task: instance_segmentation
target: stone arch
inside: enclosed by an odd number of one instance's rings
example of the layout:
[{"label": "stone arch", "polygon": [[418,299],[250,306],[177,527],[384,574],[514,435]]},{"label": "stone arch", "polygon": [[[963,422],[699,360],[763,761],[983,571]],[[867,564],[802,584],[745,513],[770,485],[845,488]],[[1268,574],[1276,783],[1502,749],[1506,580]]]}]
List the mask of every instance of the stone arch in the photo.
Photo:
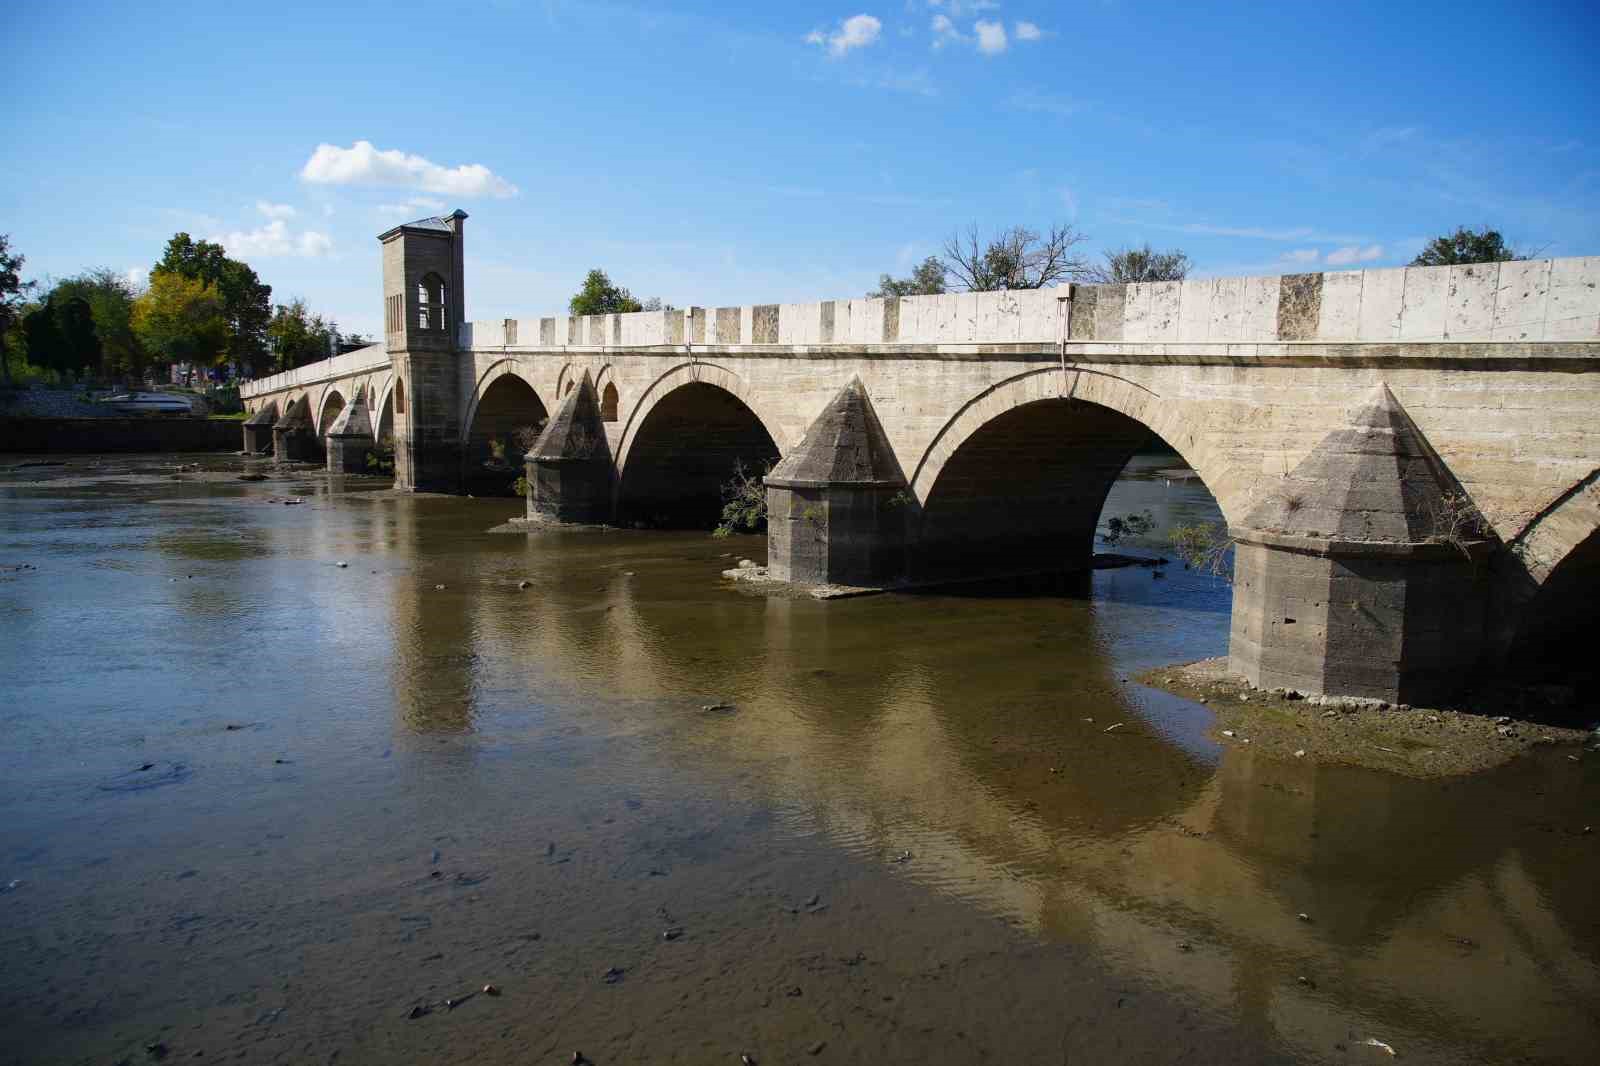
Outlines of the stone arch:
[{"label": "stone arch", "polygon": [[415,327],[420,331],[447,331],[450,325],[448,318],[448,295],[444,279],[437,272],[429,272],[418,280],[416,297],[417,317]]},{"label": "stone arch", "polygon": [[574,363],[569,361],[562,366],[558,372],[554,388],[553,397],[554,402],[558,405],[577,377],[577,370]]},{"label": "stone arch", "polygon": [[614,422],[618,421],[619,394],[614,381],[608,381],[601,390],[600,399],[601,422]]},{"label": "stone arch", "polygon": [[779,458],[785,445],[775,421],[762,415],[743,380],[723,367],[693,362],[673,368],[656,380],[631,411],[618,442],[615,513],[622,522],[682,528],[712,528],[721,512],[722,488],[739,464],[756,474]]},{"label": "stone arch", "polygon": [[1584,606],[1600,601],[1600,469],[1595,469],[1531,519],[1490,565],[1494,585],[1490,635],[1492,656],[1510,667],[1539,665],[1529,662],[1530,650],[1568,630],[1579,629],[1586,633],[1592,626],[1575,624]]},{"label": "stone arch", "polygon": [[474,495],[506,494],[522,471],[525,447],[515,440],[516,431],[525,427],[540,431],[549,417],[549,410],[528,377],[513,359],[505,359],[493,364],[480,378],[474,390],[461,431],[464,489]]},{"label": "stone arch", "polygon": [[1228,465],[1204,443],[1197,423],[1187,415],[1182,406],[1124,378],[1085,368],[1069,368],[1065,384],[1059,366],[1029,371],[993,385],[967,401],[941,428],[907,477],[917,502],[925,503],[942,470],[964,443],[998,415],[1046,399],[1076,399],[1111,410],[1142,424],[1172,446],[1198,474],[1212,492],[1229,523],[1241,519],[1248,501],[1243,489],[1233,489],[1237,479],[1228,475]]},{"label": "stone arch", "polygon": [[325,437],[333,422],[346,405],[347,401],[338,386],[331,384],[324,388],[317,406],[318,414],[315,422],[316,432],[319,438]]},{"label": "stone arch", "polygon": [[[914,578],[929,579],[1024,571],[1073,570],[1088,564],[1107,499],[1128,461],[1157,435],[1187,458],[1201,452],[1194,428],[1177,407],[1145,388],[1109,374],[1055,367],[1020,375],[985,390],[962,407],[932,442],[910,477],[915,506],[908,515],[909,567]],[[1188,458],[1209,490],[1212,484],[1204,459]]]}]

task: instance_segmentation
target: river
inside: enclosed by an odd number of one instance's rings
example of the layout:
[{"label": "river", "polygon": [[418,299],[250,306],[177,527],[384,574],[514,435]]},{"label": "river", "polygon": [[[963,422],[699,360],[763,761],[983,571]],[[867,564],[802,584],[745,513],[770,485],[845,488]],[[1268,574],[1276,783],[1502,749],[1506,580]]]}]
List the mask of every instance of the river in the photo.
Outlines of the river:
[{"label": "river", "polygon": [[[1600,1043],[1600,843],[1580,829],[1600,807],[1600,762],[1541,752],[1482,775],[1433,781],[1269,759],[1209,740],[1210,711],[1131,680],[1146,667],[1226,653],[1230,591],[1220,579],[1180,568],[1103,570],[1064,587],[988,587],[821,602],[745,594],[718,577],[739,556],[763,559],[763,539],[657,532],[491,534],[517,501],[403,496],[375,481],[302,473],[246,484],[237,472],[272,466],[231,456],[131,456],[0,471],[0,1063],[227,1061],[258,1063],[619,1063],[1324,1062],[1415,1062],[1589,1062]],[[1138,457],[1114,489],[1106,513],[1152,512],[1158,528],[1216,517],[1200,482],[1159,474],[1172,457]]]}]

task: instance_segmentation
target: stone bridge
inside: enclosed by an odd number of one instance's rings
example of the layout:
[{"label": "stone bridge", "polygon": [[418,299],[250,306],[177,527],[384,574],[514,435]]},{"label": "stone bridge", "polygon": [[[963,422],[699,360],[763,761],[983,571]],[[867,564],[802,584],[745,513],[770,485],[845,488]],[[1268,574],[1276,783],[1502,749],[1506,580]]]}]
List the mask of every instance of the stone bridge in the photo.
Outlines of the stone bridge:
[{"label": "stone bridge", "polygon": [[1257,685],[1415,702],[1442,697],[1475,669],[1577,652],[1600,585],[1600,257],[984,293],[479,321],[464,320],[464,213],[406,224],[382,234],[385,343],[246,385],[245,449],[359,473],[375,443],[391,441],[400,489],[501,494],[525,470],[529,521],[711,527],[734,468],[766,472],[771,575],[798,584],[885,586],[1084,567],[1107,491],[1130,455],[1157,434],[1192,466],[1218,501],[1236,553],[1231,665]]}]

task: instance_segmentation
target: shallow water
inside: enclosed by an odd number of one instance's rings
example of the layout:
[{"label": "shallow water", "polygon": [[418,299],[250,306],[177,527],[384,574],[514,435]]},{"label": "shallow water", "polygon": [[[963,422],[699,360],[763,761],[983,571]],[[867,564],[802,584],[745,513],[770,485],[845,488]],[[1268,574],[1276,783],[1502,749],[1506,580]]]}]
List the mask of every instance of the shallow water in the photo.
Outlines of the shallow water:
[{"label": "shallow water", "polygon": [[[490,534],[516,501],[397,497],[369,479],[232,480],[243,459],[137,456],[0,472],[0,1062],[138,1062],[158,1039],[175,1057],[254,1062],[569,1062],[574,1049],[596,1063],[759,1061],[1387,1061],[1375,1038],[1418,1062],[1589,1061],[1600,1033],[1600,929],[1595,762],[1557,749],[1477,777],[1425,783],[1368,771],[1275,762],[1209,742],[1207,709],[1126,680],[1145,667],[1226,652],[1228,587],[1180,568],[1106,570],[1064,588],[979,588],[821,603],[743,595],[717,577],[740,554],[761,558],[763,540],[666,533]],[[1162,527],[1216,514],[1199,483],[1147,476],[1173,460],[1143,457],[1114,490],[1107,514],[1150,509]],[[491,981],[504,993],[443,1005]],[[179,461],[214,471],[172,476]]]}]

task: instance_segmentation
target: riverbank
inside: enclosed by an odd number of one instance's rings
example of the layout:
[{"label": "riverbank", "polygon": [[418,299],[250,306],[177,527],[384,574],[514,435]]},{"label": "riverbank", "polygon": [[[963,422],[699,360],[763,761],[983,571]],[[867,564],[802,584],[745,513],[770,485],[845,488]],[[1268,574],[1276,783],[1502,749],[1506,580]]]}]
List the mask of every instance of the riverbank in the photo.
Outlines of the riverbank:
[{"label": "riverbank", "polygon": [[241,422],[228,418],[117,417],[0,417],[0,453],[27,454],[61,454],[237,451],[241,446]]},{"label": "riverbank", "polygon": [[1223,746],[1247,747],[1275,758],[1376,769],[1418,778],[1447,777],[1491,769],[1539,747],[1553,746],[1564,749],[1574,762],[1599,758],[1600,738],[1583,729],[1557,727],[1488,713],[1392,705],[1370,701],[1296,697],[1255,689],[1241,678],[1228,674],[1225,656],[1145,671],[1137,681],[1207,706],[1216,717],[1210,734]]}]

